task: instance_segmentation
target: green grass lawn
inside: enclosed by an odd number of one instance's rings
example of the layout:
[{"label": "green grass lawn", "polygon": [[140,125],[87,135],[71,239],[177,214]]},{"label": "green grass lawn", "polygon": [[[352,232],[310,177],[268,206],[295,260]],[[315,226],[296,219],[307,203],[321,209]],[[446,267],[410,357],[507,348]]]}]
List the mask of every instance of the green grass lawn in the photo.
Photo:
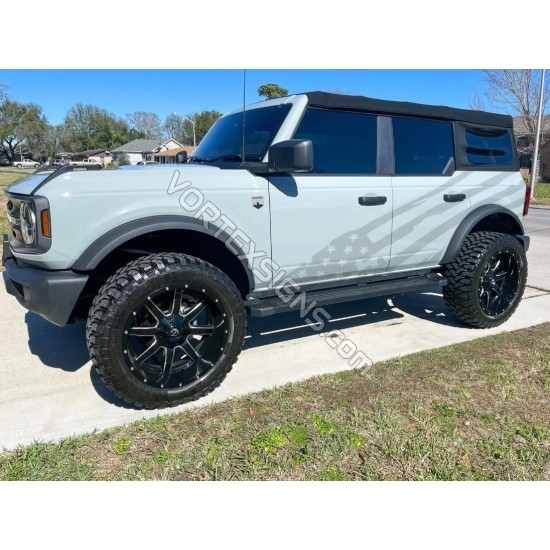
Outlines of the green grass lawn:
[{"label": "green grass lawn", "polygon": [[25,176],[27,172],[22,170],[16,171],[7,169],[5,170],[0,170],[0,236],[7,233],[8,229],[6,205],[7,200],[4,193],[5,189],[9,184],[18,179]]},{"label": "green grass lawn", "polygon": [[534,205],[550,205],[550,183],[540,183],[535,185],[535,200],[533,202]]},{"label": "green grass lawn", "polygon": [[38,443],[0,454],[0,480],[124,480],[157,479],[180,480],[548,480],[550,476],[550,324],[548,324],[379,363],[366,375],[353,371],[325,376],[174,415],[168,415],[95,434],[70,438],[54,444]]}]

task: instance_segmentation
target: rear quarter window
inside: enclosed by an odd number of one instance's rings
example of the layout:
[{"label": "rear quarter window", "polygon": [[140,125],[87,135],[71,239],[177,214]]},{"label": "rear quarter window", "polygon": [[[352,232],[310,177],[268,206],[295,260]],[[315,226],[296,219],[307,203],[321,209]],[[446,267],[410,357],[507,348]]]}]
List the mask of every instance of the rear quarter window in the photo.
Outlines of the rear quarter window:
[{"label": "rear quarter window", "polygon": [[469,127],[465,129],[466,157],[468,164],[476,166],[504,165],[513,166],[515,162],[514,150],[510,131],[506,129],[493,128]]}]

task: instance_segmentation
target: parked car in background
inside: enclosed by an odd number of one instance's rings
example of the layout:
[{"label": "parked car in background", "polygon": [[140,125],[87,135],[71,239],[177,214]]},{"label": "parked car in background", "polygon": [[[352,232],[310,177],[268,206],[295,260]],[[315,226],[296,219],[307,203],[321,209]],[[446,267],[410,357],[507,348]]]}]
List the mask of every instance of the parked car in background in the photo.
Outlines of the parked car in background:
[{"label": "parked car in background", "polygon": [[56,166],[59,167],[67,165],[67,164],[65,161],[56,159],[52,162],[52,166]]},{"label": "parked car in background", "polygon": [[24,160],[17,161],[13,161],[12,165],[18,168],[36,168],[40,166],[40,162],[32,160],[33,159],[22,159]]},{"label": "parked car in background", "polygon": [[140,161],[135,164],[137,165],[156,165],[160,164],[159,162],[155,161]]}]

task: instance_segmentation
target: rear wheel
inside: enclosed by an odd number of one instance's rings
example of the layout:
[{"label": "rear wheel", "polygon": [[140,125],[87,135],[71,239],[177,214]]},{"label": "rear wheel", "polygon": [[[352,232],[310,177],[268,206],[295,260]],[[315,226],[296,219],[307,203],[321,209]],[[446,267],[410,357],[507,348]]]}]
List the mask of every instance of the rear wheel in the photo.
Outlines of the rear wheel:
[{"label": "rear wheel", "polygon": [[243,301],[235,285],[223,272],[202,260],[182,254],[161,253],[145,257],[130,263],[112,276],[101,289],[94,300],[87,323],[87,338],[90,355],[99,375],[114,393],[126,401],[140,408],[157,408],[173,406],[197,399],[211,392],[221,383],[236,361],[241,350],[245,334],[245,319]]},{"label": "rear wheel", "polygon": [[527,261],[524,249],[518,240],[510,235],[491,232],[477,232],[468,236],[454,260],[445,266],[444,275],[447,279],[447,284],[443,289],[443,296],[447,307],[453,315],[467,324],[481,328],[488,328],[500,325],[511,317],[519,304],[525,288],[527,273]]}]

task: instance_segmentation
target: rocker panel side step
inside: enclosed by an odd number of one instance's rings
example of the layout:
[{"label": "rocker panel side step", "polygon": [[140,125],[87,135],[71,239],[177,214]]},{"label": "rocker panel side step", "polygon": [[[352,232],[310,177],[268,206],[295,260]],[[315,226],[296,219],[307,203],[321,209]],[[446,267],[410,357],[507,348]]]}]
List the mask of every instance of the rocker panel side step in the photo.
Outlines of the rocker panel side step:
[{"label": "rocker panel side step", "polygon": [[266,317],[274,314],[292,310],[309,309],[313,307],[358,300],[375,297],[386,296],[407,292],[423,290],[446,285],[446,279],[437,274],[418,276],[363,284],[308,292],[304,291],[289,296],[287,303],[278,297],[259,299],[250,299],[245,302],[246,311],[249,316],[256,317]]}]

